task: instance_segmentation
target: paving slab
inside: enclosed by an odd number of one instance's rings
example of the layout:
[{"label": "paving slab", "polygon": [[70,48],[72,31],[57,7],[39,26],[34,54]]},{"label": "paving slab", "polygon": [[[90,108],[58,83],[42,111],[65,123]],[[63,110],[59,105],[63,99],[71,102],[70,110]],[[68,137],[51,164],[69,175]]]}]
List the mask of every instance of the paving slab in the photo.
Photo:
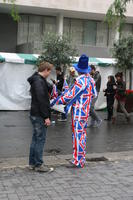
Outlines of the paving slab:
[{"label": "paving slab", "polygon": [[29,171],[27,168],[4,169],[0,171],[0,199],[13,200],[75,200],[126,200],[133,200],[133,159],[129,160],[120,160],[116,162],[111,161],[90,163],[82,169],[69,169],[64,166],[57,166],[54,172],[50,173],[38,173],[33,171]]}]

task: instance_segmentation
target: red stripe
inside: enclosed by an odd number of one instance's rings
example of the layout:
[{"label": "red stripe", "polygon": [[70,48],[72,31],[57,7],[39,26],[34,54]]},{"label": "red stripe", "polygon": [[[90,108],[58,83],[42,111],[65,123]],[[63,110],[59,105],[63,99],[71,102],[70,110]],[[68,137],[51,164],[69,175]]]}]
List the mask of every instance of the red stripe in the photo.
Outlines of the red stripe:
[{"label": "red stripe", "polygon": [[61,96],[61,100],[64,105],[65,103],[63,96],[62,98]]}]

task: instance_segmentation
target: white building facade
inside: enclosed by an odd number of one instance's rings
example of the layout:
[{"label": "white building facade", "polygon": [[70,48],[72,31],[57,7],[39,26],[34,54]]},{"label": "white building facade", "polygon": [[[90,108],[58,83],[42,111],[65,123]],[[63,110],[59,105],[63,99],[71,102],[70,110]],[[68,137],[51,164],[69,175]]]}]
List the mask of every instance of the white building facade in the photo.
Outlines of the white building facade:
[{"label": "white building facade", "polygon": [[[5,30],[6,34],[6,38],[10,38],[12,43],[11,34],[15,41],[14,45],[14,49],[10,50],[13,52],[30,53],[40,53],[42,44],[42,39],[47,32],[55,33],[55,32],[61,35],[65,34],[71,37],[74,44],[78,47],[78,54],[85,53],[90,56],[95,57],[111,57],[110,50],[117,36],[117,29],[110,29],[104,21],[105,15],[109,7],[113,0],[49,0],[16,0],[16,4],[21,17],[21,21],[12,25],[15,33],[11,33],[11,26],[10,28],[10,32],[8,32],[8,25]],[[128,5],[127,14],[126,12],[127,20],[123,32],[124,35],[128,35],[133,34],[133,3]],[[10,11],[11,5],[9,4],[4,4],[2,0],[0,0],[0,18],[5,19]],[[1,43],[4,47],[4,29],[1,35],[0,32]],[[0,26],[5,27],[5,23],[1,25],[4,21],[0,20]],[[5,51],[1,48],[0,46],[0,51]],[[8,47],[6,51],[10,51]]]}]

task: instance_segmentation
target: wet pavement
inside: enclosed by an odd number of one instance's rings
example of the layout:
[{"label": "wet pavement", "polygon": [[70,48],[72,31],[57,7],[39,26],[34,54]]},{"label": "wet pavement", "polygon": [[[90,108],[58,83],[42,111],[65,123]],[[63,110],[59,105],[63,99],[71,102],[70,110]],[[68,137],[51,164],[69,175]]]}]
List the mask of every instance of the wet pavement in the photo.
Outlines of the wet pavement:
[{"label": "wet pavement", "polygon": [[[29,112],[27,111],[9,112],[5,112],[1,111],[0,114],[0,158],[23,157],[28,156],[29,150],[29,146],[31,141],[32,133],[32,127],[29,118]],[[133,151],[133,115],[131,121],[129,125],[124,118],[124,116],[120,114],[118,118],[117,123],[114,125],[103,120],[103,124],[98,128],[87,128],[87,153],[97,153],[112,152],[129,151]],[[45,155],[52,155],[56,153],[59,154],[71,154],[72,150],[71,133],[71,121],[69,116],[67,122],[57,122],[57,116],[53,116],[51,120],[56,120],[56,123],[51,125],[48,130],[47,135],[47,139],[45,147]],[[98,112],[102,119],[106,117],[106,112]]]},{"label": "wet pavement", "polygon": [[89,163],[84,169],[69,169],[64,166],[59,167],[55,168],[55,171],[51,173],[37,173],[33,171],[29,171],[28,169],[21,169],[19,168],[7,170],[2,170],[0,173],[0,200],[133,200],[133,160],[128,161],[112,162],[93,163]]}]

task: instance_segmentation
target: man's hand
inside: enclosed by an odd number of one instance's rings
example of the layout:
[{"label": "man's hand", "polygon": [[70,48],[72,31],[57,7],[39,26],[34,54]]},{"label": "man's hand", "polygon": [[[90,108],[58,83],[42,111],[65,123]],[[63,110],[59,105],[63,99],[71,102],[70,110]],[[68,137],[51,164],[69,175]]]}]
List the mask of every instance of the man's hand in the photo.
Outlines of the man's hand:
[{"label": "man's hand", "polygon": [[58,84],[56,83],[58,82],[53,79],[50,80],[55,84]]},{"label": "man's hand", "polygon": [[50,126],[51,122],[49,118],[45,119],[44,123],[45,123],[46,126]]}]

